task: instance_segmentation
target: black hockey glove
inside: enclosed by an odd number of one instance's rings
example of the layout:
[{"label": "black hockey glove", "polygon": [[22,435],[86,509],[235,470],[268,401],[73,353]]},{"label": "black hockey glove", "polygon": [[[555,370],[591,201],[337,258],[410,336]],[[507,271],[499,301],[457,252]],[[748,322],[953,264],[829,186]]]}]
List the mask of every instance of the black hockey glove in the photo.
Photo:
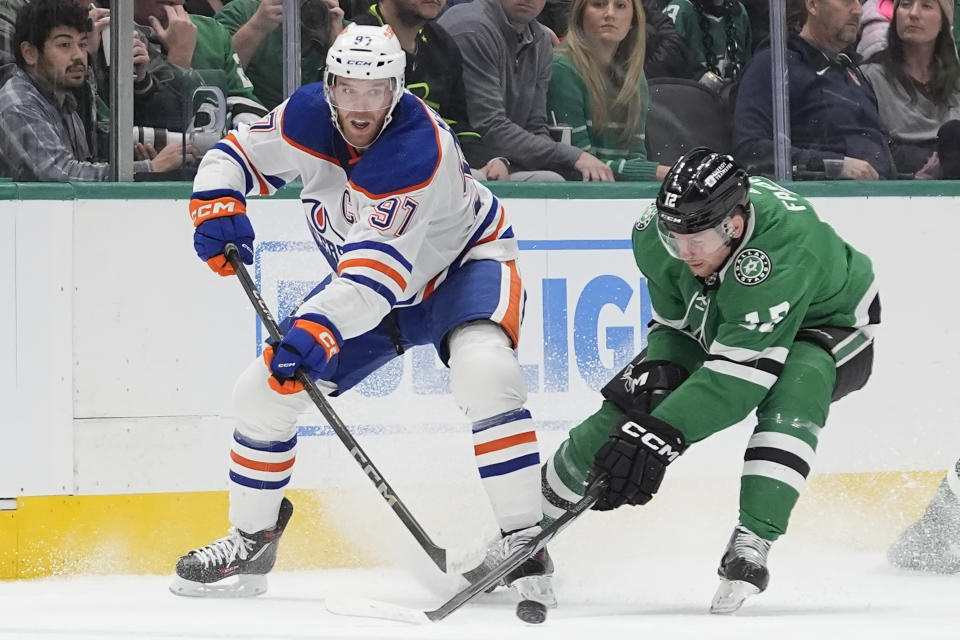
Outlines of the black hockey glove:
[{"label": "black hockey glove", "polygon": [[602,474],[606,474],[607,488],[592,508],[599,511],[611,510],[624,505],[642,505],[647,503],[658,490],[668,465],[687,448],[683,434],[661,420],[645,414],[637,414],[632,417],[622,416],[614,427],[608,440],[597,452],[587,481],[588,485]]},{"label": "black hockey glove", "polygon": [[601,391],[603,397],[615,405],[628,415],[650,414],[662,400],[688,377],[688,373],[684,367],[666,360],[645,360],[645,350],[605,385]]}]

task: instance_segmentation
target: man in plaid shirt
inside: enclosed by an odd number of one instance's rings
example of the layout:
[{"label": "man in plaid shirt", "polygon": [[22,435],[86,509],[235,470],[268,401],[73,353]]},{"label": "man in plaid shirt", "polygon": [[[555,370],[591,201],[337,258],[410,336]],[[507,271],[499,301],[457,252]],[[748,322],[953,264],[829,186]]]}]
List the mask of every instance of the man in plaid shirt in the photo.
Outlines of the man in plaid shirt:
[{"label": "man in plaid shirt", "polygon": [[[87,69],[87,33],[92,29],[87,10],[68,0],[36,0],[18,12],[14,36],[16,64],[2,67],[0,74],[0,175],[22,181],[103,181],[109,178],[109,163],[94,162],[72,89],[84,85]],[[156,155],[152,149],[139,146],[138,155],[154,158],[135,162],[135,172],[166,171],[179,167],[183,159],[181,145],[173,142]]]}]

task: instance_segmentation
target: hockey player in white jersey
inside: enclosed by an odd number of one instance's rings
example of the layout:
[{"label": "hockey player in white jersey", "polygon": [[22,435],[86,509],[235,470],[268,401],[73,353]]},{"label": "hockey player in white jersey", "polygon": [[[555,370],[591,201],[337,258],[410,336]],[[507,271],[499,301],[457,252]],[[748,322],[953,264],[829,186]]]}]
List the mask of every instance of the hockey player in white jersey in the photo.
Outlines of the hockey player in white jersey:
[{"label": "hockey player in white jersey", "polygon": [[[343,392],[412,345],[433,344],[450,371],[452,394],[471,422],[478,471],[503,535],[493,551],[506,553],[539,532],[541,516],[538,441],[527,409],[524,377],[515,355],[525,296],[517,266],[518,244],[503,208],[487,188],[473,180],[454,136],[438,115],[402,87],[406,57],[390,27],[350,26],[338,37],[327,55],[325,82],[302,87],[261,121],[231,132],[204,157],[195,180],[190,207],[196,252],[220,276],[234,273],[223,253],[228,242],[236,244],[245,263],[252,264],[254,231],[245,213],[247,194],[270,195],[290,180],[302,179],[301,198],[311,232],[333,272],[317,285],[290,318],[281,323],[283,341],[272,345],[239,376],[234,393],[236,429],[230,453],[230,535],[181,557],[171,589],[180,595],[256,595],[264,591],[280,537],[293,509],[284,492],[294,466],[297,438],[296,417],[311,403],[294,373],[303,368],[331,397]],[[552,604],[549,557],[543,554],[510,577],[521,598]]]}]

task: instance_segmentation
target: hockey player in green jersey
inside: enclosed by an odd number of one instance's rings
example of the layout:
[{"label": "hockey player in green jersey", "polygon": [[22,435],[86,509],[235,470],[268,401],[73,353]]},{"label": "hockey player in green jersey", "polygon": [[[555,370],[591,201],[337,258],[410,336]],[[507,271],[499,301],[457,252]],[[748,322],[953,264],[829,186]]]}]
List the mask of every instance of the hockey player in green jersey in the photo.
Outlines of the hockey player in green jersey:
[{"label": "hockey player in green jersey", "polygon": [[771,543],[786,531],[789,517],[812,465],[820,431],[825,426],[830,403],[864,386],[872,371],[874,330],[879,323],[880,305],[869,258],[851,247],[818,217],[808,201],[764,178],[750,178],[732,157],[699,147],[682,157],[666,175],[655,204],[646,209],[634,226],[632,238],[635,261],[647,280],[653,313],[647,348],[602,389],[603,406],[574,429],[543,467],[544,512],[554,519],[581,496],[592,479],[605,474],[609,486],[594,508],[602,510],[647,503],[658,490],[666,469],[689,446],[744,419],[755,409],[757,422],[747,447],[741,482],[739,520],[719,563],[720,585],[710,608],[713,613],[735,612],[749,595],[763,591],[768,583],[767,556]]}]

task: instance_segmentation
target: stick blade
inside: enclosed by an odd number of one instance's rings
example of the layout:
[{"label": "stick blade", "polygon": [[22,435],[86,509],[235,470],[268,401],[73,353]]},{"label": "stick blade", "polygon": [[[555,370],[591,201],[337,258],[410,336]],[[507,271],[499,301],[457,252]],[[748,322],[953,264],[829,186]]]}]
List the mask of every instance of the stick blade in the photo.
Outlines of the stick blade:
[{"label": "stick blade", "polygon": [[413,624],[422,624],[431,622],[430,618],[423,611],[385,602],[360,598],[338,597],[333,597],[325,599],[325,606],[328,611],[337,615],[384,619],[398,621]]}]

